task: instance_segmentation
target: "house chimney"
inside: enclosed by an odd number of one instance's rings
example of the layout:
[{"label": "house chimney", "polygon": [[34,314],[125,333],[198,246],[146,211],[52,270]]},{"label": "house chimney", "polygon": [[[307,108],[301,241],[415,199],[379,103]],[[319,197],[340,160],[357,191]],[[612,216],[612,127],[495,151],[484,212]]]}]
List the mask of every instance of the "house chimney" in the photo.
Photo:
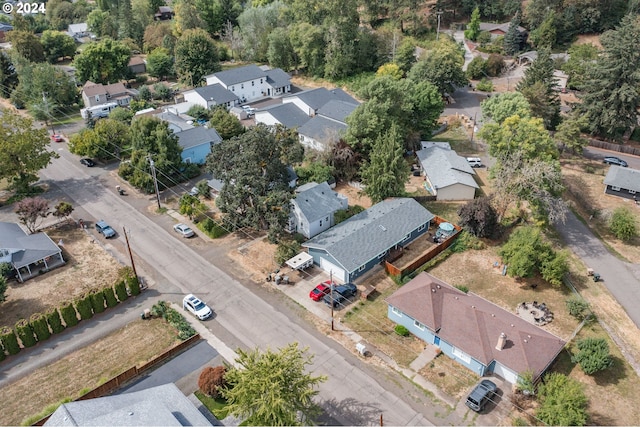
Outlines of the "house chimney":
[{"label": "house chimney", "polygon": [[501,333],[498,339],[497,344],[495,348],[500,351],[504,348],[506,341],[507,336],[506,335],[505,333]]}]

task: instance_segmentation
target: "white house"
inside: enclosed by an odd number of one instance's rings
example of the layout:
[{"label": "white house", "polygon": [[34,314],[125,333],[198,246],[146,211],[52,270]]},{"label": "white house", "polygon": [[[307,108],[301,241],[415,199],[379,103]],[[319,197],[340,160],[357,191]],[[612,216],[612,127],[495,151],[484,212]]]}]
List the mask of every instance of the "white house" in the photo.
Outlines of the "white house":
[{"label": "white house", "polygon": [[310,117],[315,116],[318,110],[330,101],[335,100],[358,106],[359,102],[341,89],[337,88],[329,90],[325,88],[316,88],[314,89],[306,90],[286,97],[282,99],[282,103],[293,103],[301,110]]},{"label": "white house", "polygon": [[306,238],[311,238],[320,233],[335,225],[334,216],[335,212],[348,209],[348,201],[347,197],[332,190],[326,182],[320,184],[313,182],[300,187],[296,192],[298,193],[295,199],[291,199],[291,209],[288,227],[289,232],[297,232],[303,234]]},{"label": "white house", "polygon": [[437,201],[444,200],[474,200],[476,188],[479,188],[474,178],[475,173],[465,158],[460,156],[446,145],[435,143],[418,151],[416,154],[425,175],[425,182],[428,191],[437,197]]},{"label": "white house", "polygon": [[120,82],[107,85],[97,84],[87,80],[82,89],[82,97],[85,107],[87,108],[114,102],[121,106],[128,106],[133,97],[133,92],[125,88],[124,84]]},{"label": "white house", "polygon": [[218,105],[223,105],[228,109],[237,104],[239,100],[237,95],[227,89],[219,84],[212,84],[202,87],[197,87],[191,90],[184,92],[183,95],[185,102],[201,106],[205,108],[210,109]]},{"label": "white house", "polygon": [[91,33],[89,32],[87,23],[78,23],[74,24],[69,24],[67,34],[72,37],[77,41],[82,38],[91,36]]},{"label": "white house", "polygon": [[269,126],[280,124],[290,129],[298,128],[310,120],[310,117],[303,112],[293,103],[288,103],[284,104],[278,104],[255,112],[254,118],[256,123],[262,123]]},{"label": "white house", "polygon": [[255,65],[247,65],[247,66],[230,69],[212,74],[205,77],[207,85],[219,84],[224,88],[234,93],[242,103],[268,96],[276,96],[285,93],[290,92],[291,87],[290,82],[290,77],[282,69],[275,69],[265,70]]}]

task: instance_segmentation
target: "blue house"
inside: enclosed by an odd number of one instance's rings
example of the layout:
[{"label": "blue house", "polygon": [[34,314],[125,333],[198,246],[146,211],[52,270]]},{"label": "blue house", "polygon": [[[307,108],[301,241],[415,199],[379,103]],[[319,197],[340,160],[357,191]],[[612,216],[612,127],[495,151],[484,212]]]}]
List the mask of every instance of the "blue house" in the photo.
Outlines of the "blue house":
[{"label": "blue house", "polygon": [[510,383],[517,383],[519,375],[530,370],[536,379],[545,372],[565,346],[565,341],[520,317],[472,293],[465,293],[424,272],[399,289],[386,299],[388,306],[388,318],[395,323],[405,326],[412,334],[426,342],[440,348],[443,353],[480,376],[485,376],[492,373],[503,378]]},{"label": "blue house", "polygon": [[202,164],[206,161],[206,157],[211,151],[211,147],[219,143],[223,140],[214,128],[208,128],[203,126],[199,126],[176,133],[178,137],[178,143],[183,150],[181,154],[182,160],[186,163]]},{"label": "blue house", "polygon": [[427,232],[434,215],[413,199],[409,198],[397,198],[383,201],[316,236],[301,245],[308,248],[308,252],[314,259],[314,263],[324,270],[333,274],[333,278],[347,283],[364,274],[376,265],[382,263],[390,250],[397,249],[405,246],[419,236]]}]

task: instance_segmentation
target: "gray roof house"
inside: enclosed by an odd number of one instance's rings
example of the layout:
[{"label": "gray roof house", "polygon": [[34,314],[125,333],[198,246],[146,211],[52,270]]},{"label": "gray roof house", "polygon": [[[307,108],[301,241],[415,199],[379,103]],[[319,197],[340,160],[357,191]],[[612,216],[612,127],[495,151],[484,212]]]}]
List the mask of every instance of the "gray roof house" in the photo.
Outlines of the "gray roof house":
[{"label": "gray roof house", "polygon": [[314,182],[305,184],[303,191],[297,191],[297,196],[291,200],[291,209],[287,231],[293,233],[298,232],[308,238],[311,238],[335,225],[334,214],[340,210],[346,210],[348,207],[348,201],[347,197],[336,192],[331,189],[327,182],[320,183],[320,184]]},{"label": "gray roof house", "polygon": [[120,82],[106,85],[94,83],[88,80],[83,86],[82,91],[82,97],[85,107],[92,107],[105,104],[111,102],[116,102],[120,106],[128,106],[133,97],[133,92],[125,87],[123,83]]},{"label": "gray roof house", "polygon": [[640,170],[622,167],[615,165],[611,165],[604,180],[605,188],[605,193],[612,195],[629,199],[640,200]]},{"label": "gray roof house", "polygon": [[517,315],[471,292],[465,293],[427,273],[422,272],[387,298],[388,309],[387,316],[393,322],[404,326],[413,334],[429,344],[437,346],[446,355],[481,377],[494,373],[514,385],[522,373],[532,370],[535,380],[546,371],[564,347],[565,341]]},{"label": "gray roof house", "polygon": [[65,403],[61,404],[44,424],[46,426],[189,426],[209,426],[213,425],[173,383],[170,383],[140,391]]},{"label": "gray roof house", "polygon": [[225,88],[219,84],[213,84],[201,87],[197,87],[183,93],[184,100],[203,107],[209,109],[217,105],[223,105],[228,108],[230,108],[237,104],[239,100],[238,96]]},{"label": "gray roof house", "polygon": [[269,126],[280,124],[290,129],[298,128],[310,120],[310,117],[303,112],[295,105],[291,103],[287,103],[285,104],[279,104],[256,111],[254,117],[256,123],[262,123]]},{"label": "gray roof house", "polygon": [[317,115],[321,116],[343,123],[345,123],[346,118],[358,107],[359,103],[354,103],[348,102],[341,100],[336,99],[332,99],[317,110]]},{"label": "gray roof house", "polygon": [[323,116],[314,116],[303,125],[298,128],[298,132],[301,143],[305,146],[318,151],[324,151],[328,149],[332,143],[338,141],[347,130],[347,124],[332,120]]},{"label": "gray roof house", "polygon": [[214,128],[208,128],[204,126],[192,127],[194,128],[175,133],[178,138],[178,143],[182,150],[181,156],[183,161],[187,163],[204,164],[206,160],[206,156],[211,153],[211,147],[216,144],[222,142],[222,139]]},{"label": "gray roof house", "polygon": [[321,107],[322,107],[330,101],[335,100],[346,102],[357,106],[360,103],[340,88],[335,88],[330,90],[325,88],[316,88],[314,89],[306,90],[283,98],[283,103],[294,103],[306,114],[311,117],[315,115]]},{"label": "gray roof house", "polygon": [[475,191],[479,187],[475,181],[474,177],[475,173],[464,157],[458,155],[454,150],[448,149],[441,145],[434,144],[418,151],[416,154],[420,163],[425,176],[425,184],[428,190],[440,200],[473,200],[475,196]]},{"label": "gray roof house", "polygon": [[324,270],[332,273],[335,279],[345,282],[351,281],[361,276],[378,264],[384,261],[389,251],[402,248],[418,237],[427,232],[434,215],[412,198],[397,198],[383,201],[316,236],[302,245],[314,259],[314,263]]},{"label": "gray roof house", "polygon": [[290,79],[289,75],[280,69],[265,69],[253,64],[249,65],[230,69],[205,76],[207,85],[218,84],[236,94],[242,103],[264,97],[268,97],[280,95],[291,91]]},{"label": "gray roof house", "polygon": [[37,275],[42,271],[47,271],[65,264],[60,247],[53,242],[45,232],[27,235],[17,223],[0,222],[0,263],[10,263],[16,271],[18,280],[22,282]]},{"label": "gray roof house", "polygon": [[291,88],[291,77],[285,72],[279,68],[265,70],[266,78],[266,82],[272,89],[271,95],[277,95],[290,92]]},{"label": "gray roof house", "polygon": [[80,42],[82,38],[89,37],[92,35],[88,29],[88,23],[77,23],[75,24],[69,24],[67,34],[72,37],[77,41]]},{"label": "gray roof house", "polygon": [[[486,31],[490,33],[493,39],[499,36],[503,36],[507,33],[510,26],[510,22],[500,23],[491,23],[481,22],[479,27],[480,31]],[[517,31],[523,35],[527,35],[527,30],[521,26],[517,27]]]}]

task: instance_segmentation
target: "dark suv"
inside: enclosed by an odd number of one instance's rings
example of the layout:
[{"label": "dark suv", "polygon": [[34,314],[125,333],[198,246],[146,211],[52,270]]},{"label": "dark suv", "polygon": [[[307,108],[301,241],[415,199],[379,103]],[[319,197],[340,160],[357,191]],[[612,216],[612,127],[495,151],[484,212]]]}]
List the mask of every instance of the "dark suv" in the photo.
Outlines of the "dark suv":
[{"label": "dark suv", "polygon": [[497,390],[496,384],[489,380],[484,379],[476,386],[468,396],[465,403],[471,409],[476,412],[480,412],[490,400],[492,400]]},{"label": "dark suv", "polygon": [[116,233],[115,232],[104,220],[100,220],[95,224],[96,229],[99,233],[103,234],[105,238],[108,238],[115,237]]},{"label": "dark suv", "polygon": [[335,286],[333,291],[324,296],[323,301],[327,306],[331,307],[332,303],[334,308],[341,306],[345,303],[346,300],[356,295],[357,291],[356,285],[352,283],[347,283],[343,285]]}]

